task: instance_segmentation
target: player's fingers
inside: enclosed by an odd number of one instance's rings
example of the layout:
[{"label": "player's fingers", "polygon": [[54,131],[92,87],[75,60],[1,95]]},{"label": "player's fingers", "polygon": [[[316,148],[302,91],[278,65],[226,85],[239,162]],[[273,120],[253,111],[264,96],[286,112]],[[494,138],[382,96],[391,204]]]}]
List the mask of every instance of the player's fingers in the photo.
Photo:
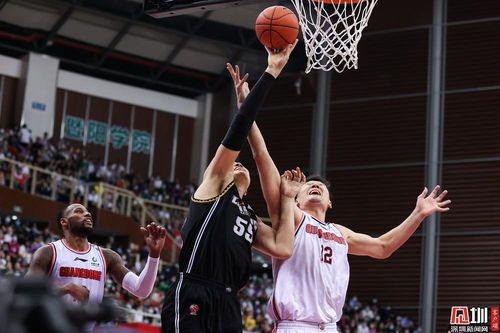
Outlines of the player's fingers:
[{"label": "player's fingers", "polygon": [[300,169],[301,168],[297,166],[296,169],[298,175],[297,180],[298,181],[300,181],[302,173]]},{"label": "player's fingers", "polygon": [[424,187],[424,189],[420,195],[419,196],[419,197],[424,198],[425,198],[425,197],[428,192],[428,191],[427,187]]},{"label": "player's fingers", "polygon": [[438,205],[438,206],[443,207],[451,203],[451,200],[447,200],[443,202],[439,202]]},{"label": "player's fingers", "polygon": [[143,233],[144,237],[148,237],[149,233],[149,231],[145,228],[141,227],[140,230],[140,231]]},{"label": "player's fingers", "polygon": [[161,231],[161,226],[156,226],[156,230],[155,231],[157,235],[159,235]]},{"label": "player's fingers", "polygon": [[155,223],[153,226],[153,230],[154,232],[158,232],[159,227],[160,226]]},{"label": "player's fingers", "polygon": [[248,83],[245,81],[247,81],[249,77],[249,73],[246,73],[241,80],[242,83]]},{"label": "player's fingers", "polygon": [[241,71],[239,66],[237,64],[236,67],[236,76],[239,81],[241,78]]},{"label": "player's fingers", "polygon": [[235,72],[234,69],[230,63],[227,63],[226,65],[228,70],[230,74],[234,81],[235,76]]},{"label": "player's fingers", "polygon": [[430,196],[430,197],[435,198],[435,197],[437,194],[440,188],[440,187],[438,184],[431,193]]},{"label": "player's fingers", "polygon": [[450,208],[448,207],[444,207],[446,208],[439,208],[438,211],[441,212],[445,212],[450,210]]},{"label": "player's fingers", "polygon": [[303,183],[305,183],[307,178],[306,177],[304,173],[301,173],[301,178],[300,182]]},{"label": "player's fingers", "polygon": [[447,195],[448,191],[446,190],[445,190],[435,199],[438,201],[439,201],[443,200],[446,195]]}]

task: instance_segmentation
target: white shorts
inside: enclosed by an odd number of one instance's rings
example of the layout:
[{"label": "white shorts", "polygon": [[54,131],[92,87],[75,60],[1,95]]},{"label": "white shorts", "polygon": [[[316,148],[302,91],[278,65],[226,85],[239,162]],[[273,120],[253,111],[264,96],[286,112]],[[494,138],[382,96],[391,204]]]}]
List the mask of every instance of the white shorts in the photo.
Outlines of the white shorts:
[{"label": "white shorts", "polygon": [[277,323],[277,327],[276,332],[279,333],[323,333],[338,333],[336,323],[324,324],[320,324],[310,323],[295,321],[281,321]]}]

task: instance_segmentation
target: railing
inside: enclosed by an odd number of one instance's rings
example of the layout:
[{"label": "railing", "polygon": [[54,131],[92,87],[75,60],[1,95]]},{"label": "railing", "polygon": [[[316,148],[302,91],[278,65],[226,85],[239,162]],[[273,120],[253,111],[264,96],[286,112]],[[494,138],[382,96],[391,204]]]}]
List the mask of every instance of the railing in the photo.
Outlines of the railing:
[{"label": "railing", "polygon": [[[50,198],[52,200],[57,200],[57,193],[68,193],[68,201],[73,202],[75,198],[75,192],[79,183],[77,179],[63,175],[34,166],[28,164],[5,158],[1,158],[1,162],[9,164],[10,175],[8,178],[8,184],[11,189],[19,189],[32,194]],[[37,190],[37,185],[40,184],[40,180],[45,180],[48,178],[51,182],[47,181],[47,185],[50,185],[51,191],[50,195],[41,195]],[[23,173],[23,169],[27,167],[28,169],[29,173]],[[19,175],[19,179],[15,177]]]},{"label": "railing", "polygon": [[151,325],[157,326],[161,326],[161,316],[158,314],[152,314],[123,307],[119,307],[123,311],[126,316],[126,321],[130,323],[137,322],[143,322],[143,317],[150,318],[151,320]]},{"label": "railing", "polygon": [[[185,207],[148,200],[138,197],[134,192],[102,182],[92,183],[85,183],[75,178],[67,176],[35,166],[6,158],[1,158],[0,163],[6,163],[8,167],[3,166],[2,169],[10,170],[10,175],[4,182],[12,189],[16,189],[56,201],[70,202],[80,201],[87,207],[92,206],[130,217],[139,222],[141,226],[145,226],[148,221],[156,221],[163,225],[171,225],[178,228],[186,216],[188,209]],[[169,249],[170,255],[170,262],[175,262],[181,245],[176,240],[172,234],[166,233],[171,245]]]}]

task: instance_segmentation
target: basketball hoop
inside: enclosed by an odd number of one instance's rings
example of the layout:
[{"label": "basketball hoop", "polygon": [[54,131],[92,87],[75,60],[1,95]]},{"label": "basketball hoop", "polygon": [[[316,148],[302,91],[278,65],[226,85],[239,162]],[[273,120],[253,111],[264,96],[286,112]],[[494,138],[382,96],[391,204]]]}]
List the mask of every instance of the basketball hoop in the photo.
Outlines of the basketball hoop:
[{"label": "basketball hoop", "polygon": [[321,69],[327,71],[334,69],[340,73],[346,69],[357,68],[358,60],[357,46],[362,36],[362,32],[366,26],[374,8],[378,0],[291,0],[297,12],[304,39],[306,55],[308,59],[306,73],[308,73],[313,69]]}]

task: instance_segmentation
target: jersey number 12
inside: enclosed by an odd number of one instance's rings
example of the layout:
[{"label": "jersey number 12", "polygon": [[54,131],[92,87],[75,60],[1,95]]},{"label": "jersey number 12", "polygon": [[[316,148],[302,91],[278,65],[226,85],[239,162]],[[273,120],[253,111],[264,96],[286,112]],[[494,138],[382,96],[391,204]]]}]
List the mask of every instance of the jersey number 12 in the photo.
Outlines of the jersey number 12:
[{"label": "jersey number 12", "polygon": [[330,247],[321,245],[321,261],[328,264],[332,264],[332,248]]}]

